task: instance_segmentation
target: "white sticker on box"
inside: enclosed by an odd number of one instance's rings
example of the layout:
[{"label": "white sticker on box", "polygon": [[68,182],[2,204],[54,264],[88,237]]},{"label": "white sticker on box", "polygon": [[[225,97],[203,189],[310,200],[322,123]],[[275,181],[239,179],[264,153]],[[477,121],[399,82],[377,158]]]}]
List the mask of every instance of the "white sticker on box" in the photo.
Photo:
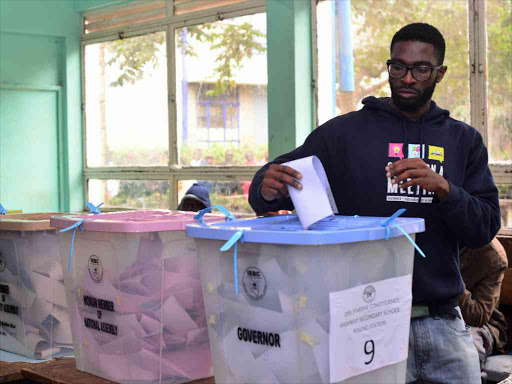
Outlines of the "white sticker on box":
[{"label": "white sticker on box", "polygon": [[362,285],[342,291],[330,293],[330,329],[329,340],[330,384],[405,360],[408,354],[408,345],[412,296],[412,275],[393,278]]}]

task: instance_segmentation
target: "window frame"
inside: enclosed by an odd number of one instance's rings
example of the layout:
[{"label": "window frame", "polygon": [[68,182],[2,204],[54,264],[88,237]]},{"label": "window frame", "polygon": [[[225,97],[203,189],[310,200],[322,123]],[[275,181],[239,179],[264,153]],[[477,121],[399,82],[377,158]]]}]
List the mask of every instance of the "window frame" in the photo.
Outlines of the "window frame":
[{"label": "window frame", "polygon": [[[468,29],[470,77],[470,109],[471,125],[480,132],[487,147],[488,144],[487,105],[487,88],[486,84],[487,62],[487,35],[486,21],[487,17],[486,6],[488,0],[467,0],[468,6]],[[318,3],[324,0],[311,0],[313,56],[314,101],[315,121],[318,127],[318,47],[317,24],[317,12],[316,8]],[[496,184],[505,185],[512,185],[512,164],[508,164],[488,163]],[[512,228],[501,228],[500,234],[512,235]]]},{"label": "window frame", "polygon": [[[89,201],[88,186],[88,181],[92,179],[103,180],[156,180],[169,181],[170,189],[168,195],[168,209],[175,209],[178,205],[178,181],[191,179],[219,181],[239,181],[252,180],[255,173],[259,170],[260,166],[190,166],[180,165],[178,161],[177,116],[177,101],[176,56],[175,32],[184,27],[210,23],[227,19],[266,12],[266,0],[247,0],[241,3],[237,3],[180,15],[173,15],[173,0],[167,0],[167,16],[161,20],[126,26],[110,30],[85,34],[83,29],[81,34],[82,120],[83,183],[85,200]],[[87,130],[85,72],[85,49],[87,45],[144,35],[157,32],[166,32],[167,67],[168,111],[169,161],[167,166],[156,166],[146,167],[142,166],[116,167],[89,167],[87,163]],[[84,13],[82,20],[88,15],[101,13],[101,11],[92,11]]]}]

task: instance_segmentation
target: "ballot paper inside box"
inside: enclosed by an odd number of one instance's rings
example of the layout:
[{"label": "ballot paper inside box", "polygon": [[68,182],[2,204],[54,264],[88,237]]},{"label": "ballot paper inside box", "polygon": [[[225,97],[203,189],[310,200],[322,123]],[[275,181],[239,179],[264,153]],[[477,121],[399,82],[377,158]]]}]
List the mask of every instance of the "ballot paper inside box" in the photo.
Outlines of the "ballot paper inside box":
[{"label": "ballot paper inside box", "polygon": [[[195,238],[200,258],[201,277],[216,383],[328,383],[333,382],[354,383],[404,383],[406,364],[411,298],[411,278],[414,256],[414,246],[394,227],[390,228],[390,237],[386,241],[386,229],[380,225],[386,218],[373,218],[333,216],[315,224],[305,232],[296,216],[289,215],[276,217],[187,226],[187,235]],[[339,358],[340,354],[330,349],[334,339],[331,330],[331,307],[330,294],[375,286],[379,290],[373,310],[364,309],[364,305],[340,307],[345,312],[349,313],[350,332],[356,335],[367,333],[365,319],[374,316],[383,316],[375,321],[368,321],[368,328],[383,323],[386,314],[397,310],[395,305],[383,300],[380,284],[393,284],[394,279],[404,280],[406,291],[401,309],[405,325],[395,335],[400,342],[391,351],[378,344],[375,348],[374,364],[378,367],[356,375],[360,367],[352,366],[353,362]],[[406,218],[395,221],[413,238],[415,233],[424,231],[423,219]],[[357,338],[337,347],[351,354],[362,353],[362,365],[369,360],[369,354],[364,354],[364,345],[358,345]],[[226,253],[218,250],[238,231],[243,232],[236,251],[237,273],[235,282],[234,263],[234,246]],[[332,382],[330,361],[334,357],[337,365],[346,366],[348,378]],[[391,359],[392,363],[383,363],[386,357]],[[395,303],[394,292],[388,293]],[[239,292],[236,296],[236,284]]]},{"label": "ballot paper inside box", "polygon": [[[70,252],[73,230],[59,233],[59,240],[63,262],[67,298],[71,310],[72,330],[77,369],[120,383],[181,383],[212,376],[212,367],[197,255],[193,240],[185,237],[185,225],[194,221],[195,214],[190,212],[154,211],[135,211],[129,212],[100,214],[85,218],[68,216],[56,219],[52,224],[62,229],[84,220],[75,233],[72,256]],[[219,220],[224,217],[206,215],[205,220]]]},{"label": "ballot paper inside box", "polygon": [[44,213],[40,214],[28,214],[6,215],[0,217],[0,349],[22,355],[32,359],[45,359],[65,355],[72,353],[72,340],[70,324],[66,301],[60,254],[55,231],[50,225],[50,216],[59,213]]}]

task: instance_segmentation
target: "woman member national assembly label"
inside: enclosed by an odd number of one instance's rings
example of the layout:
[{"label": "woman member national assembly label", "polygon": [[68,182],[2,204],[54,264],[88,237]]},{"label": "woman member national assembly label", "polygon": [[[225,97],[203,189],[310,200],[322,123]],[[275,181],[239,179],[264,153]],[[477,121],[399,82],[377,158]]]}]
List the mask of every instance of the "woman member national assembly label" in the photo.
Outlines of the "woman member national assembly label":
[{"label": "woman member national assembly label", "polygon": [[330,329],[329,340],[330,382],[333,383],[389,365],[397,363],[407,358],[412,297],[412,274],[384,280],[362,285],[342,291],[330,293]]}]

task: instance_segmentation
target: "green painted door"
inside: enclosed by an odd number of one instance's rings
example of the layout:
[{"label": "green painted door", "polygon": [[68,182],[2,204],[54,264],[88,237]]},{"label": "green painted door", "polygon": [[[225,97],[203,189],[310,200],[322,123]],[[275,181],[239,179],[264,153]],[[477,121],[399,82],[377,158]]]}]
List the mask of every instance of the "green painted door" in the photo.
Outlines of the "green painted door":
[{"label": "green painted door", "polygon": [[7,89],[3,87],[0,91],[0,203],[8,209],[21,209],[25,212],[46,212],[59,210],[59,174],[58,149],[59,99],[58,90],[50,89],[42,90]]}]

